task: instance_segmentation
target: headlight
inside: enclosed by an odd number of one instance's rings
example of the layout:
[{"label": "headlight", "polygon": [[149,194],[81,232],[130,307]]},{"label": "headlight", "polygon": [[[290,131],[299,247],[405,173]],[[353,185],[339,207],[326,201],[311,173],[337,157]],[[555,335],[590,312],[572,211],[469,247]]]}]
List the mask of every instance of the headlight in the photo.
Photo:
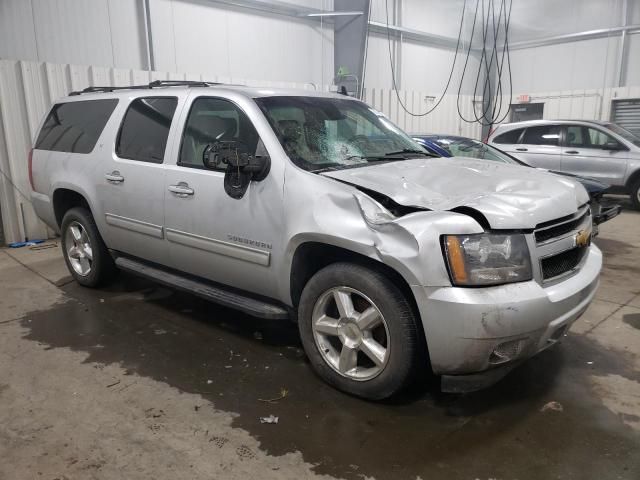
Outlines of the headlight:
[{"label": "headlight", "polygon": [[520,234],[506,235],[483,233],[484,234],[461,235],[447,235],[443,237],[443,245],[451,278],[453,284],[459,286],[483,286],[525,281],[532,279],[531,261],[528,248],[524,235]]}]

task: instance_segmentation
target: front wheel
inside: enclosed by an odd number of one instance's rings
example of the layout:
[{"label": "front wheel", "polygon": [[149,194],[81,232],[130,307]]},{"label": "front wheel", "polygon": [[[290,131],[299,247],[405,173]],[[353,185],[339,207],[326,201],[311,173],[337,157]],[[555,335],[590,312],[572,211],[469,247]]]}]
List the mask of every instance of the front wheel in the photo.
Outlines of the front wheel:
[{"label": "front wheel", "polygon": [[630,196],[632,205],[636,210],[640,210],[640,178],[638,178],[631,187]]},{"label": "front wheel", "polygon": [[91,287],[96,287],[112,278],[116,270],[114,262],[98,231],[96,224],[91,214],[86,208],[74,207],[67,211],[64,216],[61,225],[61,241],[64,259],[70,272],[77,282],[84,286]]},{"label": "front wheel", "polygon": [[304,348],[315,371],[328,383],[345,392],[368,399],[377,400],[392,396],[408,384],[421,361],[419,335],[414,314],[409,303],[400,290],[387,278],[378,272],[355,264],[338,263],[326,267],[314,275],[304,288],[299,304],[299,328]]}]

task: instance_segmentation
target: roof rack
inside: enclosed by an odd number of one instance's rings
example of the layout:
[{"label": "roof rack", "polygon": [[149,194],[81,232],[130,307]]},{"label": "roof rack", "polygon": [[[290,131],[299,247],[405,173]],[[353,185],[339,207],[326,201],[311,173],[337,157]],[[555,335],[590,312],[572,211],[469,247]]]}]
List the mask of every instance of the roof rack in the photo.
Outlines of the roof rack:
[{"label": "roof rack", "polygon": [[69,93],[69,96],[76,96],[88,93],[111,92],[117,90],[153,89],[154,88],[179,86],[200,87],[207,87],[217,85],[221,85],[220,83],[200,81],[180,80],[156,80],[146,85],[118,86],[91,86],[79,91],[73,91]]}]

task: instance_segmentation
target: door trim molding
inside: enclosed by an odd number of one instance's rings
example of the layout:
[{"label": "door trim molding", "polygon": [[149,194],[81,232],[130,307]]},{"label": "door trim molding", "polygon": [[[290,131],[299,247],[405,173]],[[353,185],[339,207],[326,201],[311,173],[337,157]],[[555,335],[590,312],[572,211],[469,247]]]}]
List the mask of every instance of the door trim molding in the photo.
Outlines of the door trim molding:
[{"label": "door trim molding", "polygon": [[162,226],[142,221],[116,215],[110,213],[106,213],[105,216],[106,223],[112,226],[128,230],[150,236],[160,239],[164,238],[163,230]]},{"label": "door trim molding", "polygon": [[165,232],[167,240],[171,242],[229,257],[264,266],[269,266],[270,262],[270,252],[250,247],[201,236],[177,230],[166,228]]}]

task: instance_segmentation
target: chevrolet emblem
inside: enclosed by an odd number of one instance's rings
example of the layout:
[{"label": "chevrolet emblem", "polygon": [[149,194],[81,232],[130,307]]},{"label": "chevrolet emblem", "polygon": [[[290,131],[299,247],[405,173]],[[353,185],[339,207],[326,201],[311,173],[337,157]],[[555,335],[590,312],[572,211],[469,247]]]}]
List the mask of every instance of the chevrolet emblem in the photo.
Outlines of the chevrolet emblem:
[{"label": "chevrolet emblem", "polygon": [[576,247],[585,247],[589,245],[591,240],[591,229],[583,229],[585,230],[581,230],[575,235],[574,239]]}]

